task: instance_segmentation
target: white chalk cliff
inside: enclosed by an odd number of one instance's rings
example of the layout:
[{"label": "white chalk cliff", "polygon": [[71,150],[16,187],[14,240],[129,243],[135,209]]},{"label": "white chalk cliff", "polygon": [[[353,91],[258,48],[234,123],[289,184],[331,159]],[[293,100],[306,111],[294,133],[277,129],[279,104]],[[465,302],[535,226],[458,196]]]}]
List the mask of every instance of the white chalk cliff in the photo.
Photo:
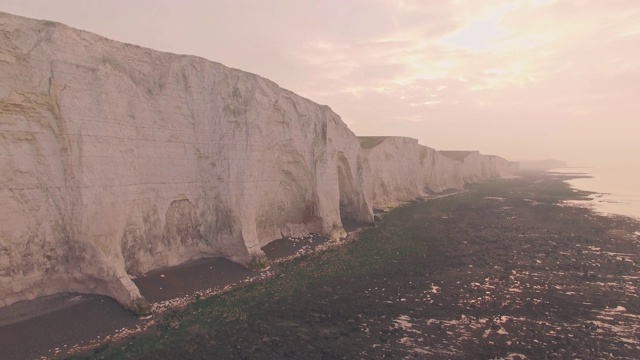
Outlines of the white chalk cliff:
[{"label": "white chalk cliff", "polygon": [[195,57],[170,54],[121,43],[52,22],[38,21],[0,13],[0,247],[0,306],[62,291],[86,292],[109,295],[132,309],[145,304],[130,276],[204,256],[223,256],[246,265],[262,256],[261,246],[284,235],[314,232],[329,234],[342,231],[341,216],[368,223],[374,218],[362,188],[363,178],[362,161],[358,139],[330,108],[309,101],[264,78]]},{"label": "white chalk cliff", "polygon": [[484,155],[477,151],[438,151],[443,155],[451,159],[462,162],[462,177],[465,184],[475,183],[486,180],[498,178],[512,178],[511,170],[514,166],[508,161],[501,157],[493,155]]},{"label": "white chalk cliff", "polygon": [[384,207],[393,206],[403,202],[452,189],[462,189],[464,185],[491,179],[509,178],[513,176],[510,171],[514,164],[498,156],[481,154],[476,151],[437,151],[431,148],[418,144],[417,140],[405,137],[359,137],[365,160],[365,191],[371,203],[375,206]]},{"label": "white chalk cliff", "polygon": [[334,237],[344,233],[341,217],[367,223],[373,222],[373,205],[396,203],[484,179],[503,176],[498,160],[458,161],[406,138],[386,138],[364,150],[356,137],[333,111],[284,89],[267,79],[193,56],[169,54],[111,40],[53,22],[33,20],[0,12],[0,219],[0,306],[59,292],[95,293],[111,296],[127,307],[142,313],[148,307],[130,277],[200,257],[222,256],[247,266],[263,262],[262,246],[282,236],[315,232]]},{"label": "white chalk cliff", "polygon": [[365,158],[366,186],[366,193],[373,205],[383,207],[395,205],[433,193],[439,193],[447,189],[461,189],[464,185],[462,174],[462,163],[443,156],[433,149],[419,144],[416,139],[404,137],[359,137]]}]

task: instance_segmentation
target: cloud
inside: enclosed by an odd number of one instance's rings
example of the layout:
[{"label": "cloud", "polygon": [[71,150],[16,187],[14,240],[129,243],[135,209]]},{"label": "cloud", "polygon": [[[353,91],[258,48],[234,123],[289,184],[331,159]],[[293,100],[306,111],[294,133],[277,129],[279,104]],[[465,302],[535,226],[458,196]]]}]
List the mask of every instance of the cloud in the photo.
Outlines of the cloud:
[{"label": "cloud", "polygon": [[[388,134],[417,137],[423,143],[439,148],[471,148],[515,158],[568,157],[569,161],[587,163],[599,156],[594,149],[621,147],[616,139],[626,139],[639,132],[637,117],[640,110],[640,4],[635,0],[588,1],[584,0],[349,0],[302,1],[296,0],[221,0],[214,2],[199,0],[172,1],[166,0],[125,1],[37,0],[4,0],[2,9],[23,15],[60,21],[116,39],[162,50],[197,55],[264,76],[306,97],[331,106],[358,135]],[[596,146],[584,141],[600,139]]]}]

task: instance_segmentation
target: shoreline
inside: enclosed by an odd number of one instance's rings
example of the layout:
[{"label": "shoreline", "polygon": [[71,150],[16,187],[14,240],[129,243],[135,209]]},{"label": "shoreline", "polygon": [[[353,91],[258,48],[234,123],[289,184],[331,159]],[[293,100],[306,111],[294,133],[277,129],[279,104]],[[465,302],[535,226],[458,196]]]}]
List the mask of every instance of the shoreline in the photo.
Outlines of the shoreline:
[{"label": "shoreline", "polygon": [[[272,265],[261,271],[254,271],[221,257],[195,259],[179,265],[155,270],[133,279],[143,295],[150,303],[154,314],[144,318],[138,318],[124,309],[111,298],[99,295],[75,293],[60,293],[14,304],[0,309],[0,354],[3,359],[58,359],[99,348],[105,344],[140,335],[150,331],[156,324],[157,318],[166,312],[179,310],[196,301],[228,292],[239,287],[272,278],[277,275],[279,265],[295,259],[316,253],[354,239],[365,226],[350,221],[350,231],[345,239],[334,241],[317,234],[302,235],[274,240],[262,248]],[[78,323],[75,319],[90,315],[95,321]],[[53,334],[61,327],[67,330],[48,340],[48,334]],[[28,348],[23,344],[27,334],[31,334]],[[32,345],[33,337],[38,337],[37,346]]]},{"label": "shoreline", "polygon": [[[147,320],[136,320],[137,324],[132,324],[128,327],[138,331],[123,330],[119,328],[109,336],[99,335],[101,340],[98,342],[89,342],[88,346],[82,347],[79,346],[74,349],[73,353],[88,351],[106,350],[102,344],[111,343],[108,349],[117,348],[122,339],[131,339],[140,336],[151,336],[155,333],[166,324],[166,316],[161,314],[167,311],[171,310],[168,314],[180,313],[184,308],[187,313],[193,305],[189,306],[187,302],[197,297],[193,296],[187,300],[183,298],[177,301],[169,299],[163,299],[163,297],[172,298],[164,291],[157,290],[164,290],[166,284],[176,283],[179,278],[192,277],[206,273],[209,265],[206,260],[198,260],[193,264],[187,264],[185,269],[178,269],[175,275],[171,272],[172,269],[159,270],[150,275],[135,280],[137,281],[148,282],[149,286],[146,291],[156,291],[156,295],[154,304],[161,304],[155,309],[159,312],[153,319]],[[214,291],[204,294],[198,297],[202,299],[208,296],[223,294],[224,296],[215,296],[204,301],[217,301],[217,298],[230,296],[229,290],[245,284],[252,283],[250,287],[263,286],[269,287],[270,283],[280,281],[281,277],[289,273],[290,269],[308,261],[313,262],[314,259],[327,257],[336,252],[341,253],[353,244],[346,240],[348,246],[336,246],[336,244],[323,243],[317,239],[309,238],[311,239],[279,240],[265,247],[265,253],[269,252],[271,256],[281,255],[282,261],[271,261],[274,265],[267,271],[255,274],[254,280],[239,284],[234,283],[231,287],[223,288],[223,291]],[[426,202],[411,202],[402,206],[397,210],[384,214],[385,216],[397,217],[396,213],[405,211],[405,208],[417,206],[426,203],[431,203],[433,199],[442,202],[451,201],[457,197],[449,197],[453,195],[467,194],[467,197],[472,195],[468,190],[460,193],[450,194],[428,198]],[[291,253],[287,254],[279,252],[286,248],[286,244],[274,244],[279,241],[283,242],[290,241],[297,244],[298,248],[293,253],[294,256],[298,250],[302,250],[296,258],[298,259],[293,261]],[[534,208],[543,202],[530,199],[524,199],[533,201],[531,202],[524,201],[523,208]],[[311,245],[315,241],[315,246],[321,247],[325,245],[330,248],[329,251],[318,252],[310,251]],[[498,200],[500,197],[488,197],[483,199],[484,202],[493,203],[503,203],[506,199]],[[57,353],[55,351],[49,351],[49,356],[53,355],[56,358],[70,353],[60,349]],[[487,185],[478,185],[479,187],[486,186],[488,187],[508,184],[509,182],[497,181]],[[355,237],[359,237],[360,233],[368,230],[360,230],[355,234],[350,233],[351,240]],[[245,289],[234,290],[232,293],[241,292],[251,292],[245,285]],[[450,214],[448,214],[439,221],[450,221]],[[255,280],[263,280],[267,278],[272,279],[266,282],[255,282]],[[181,290],[174,289],[175,294],[179,294]],[[180,322],[170,326],[176,326],[181,327]],[[592,213],[589,217],[600,216]],[[67,316],[76,316],[67,312]],[[363,242],[360,238],[356,243]],[[273,249],[267,248],[273,244]],[[190,265],[195,265],[193,268],[189,269]],[[65,313],[64,309],[58,313]],[[2,333],[2,326],[0,326],[0,333]],[[230,273],[234,271],[229,267]],[[472,191],[477,191],[474,186]],[[148,335],[142,335],[145,331]],[[547,181],[550,177],[551,176],[547,176]],[[281,270],[280,266],[284,266]],[[183,267],[182,265],[176,268]]]},{"label": "shoreline", "polygon": [[[143,318],[138,318],[129,313],[109,297],[91,294],[71,293],[61,293],[21,302],[0,309],[0,353],[7,359],[35,358],[40,359],[55,359],[89,351],[111,342],[115,342],[147,332],[156,324],[155,319],[166,311],[181,309],[196,301],[227,292],[241,286],[273,278],[278,272],[277,267],[281,264],[343,244],[356,238],[361,231],[368,227],[346,219],[345,228],[348,232],[347,238],[337,241],[331,241],[325,237],[315,234],[277,239],[262,248],[271,263],[270,267],[262,271],[253,271],[222,257],[196,259],[176,266],[155,270],[133,279],[143,295],[151,304],[153,315]],[[21,349],[20,340],[28,334],[39,334],[38,346],[31,346],[27,349]],[[426,196],[413,201],[428,201],[465,193],[467,189]],[[97,314],[94,325],[85,323],[80,326],[73,320],[87,312]],[[59,326],[71,330],[46,341],[46,334],[53,334]],[[400,202],[393,206],[389,206],[382,215],[410,202]],[[212,279],[206,274],[216,274]],[[109,324],[104,326],[96,324]]]},{"label": "shoreline", "polygon": [[[582,168],[588,170],[585,172],[565,172],[557,170],[568,170],[571,168],[547,170],[547,173],[554,174],[568,175],[572,177],[564,181],[574,190],[591,193],[587,199],[565,202],[570,206],[576,206],[590,209],[597,213],[607,216],[616,216],[629,217],[640,222],[640,188],[636,189],[633,193],[624,193],[630,189],[626,189],[622,190],[614,186],[622,184],[609,184],[606,191],[602,189],[603,184],[593,183],[600,177],[600,171],[609,170],[616,170],[620,168],[614,167],[609,169],[596,167]],[[585,179],[590,180],[587,182],[581,181]]]},{"label": "shoreline", "polygon": [[497,181],[474,185],[463,195],[424,202],[412,202],[386,214],[384,221],[374,228],[364,230],[356,241],[286,263],[276,277],[199,302],[163,320],[144,342],[111,346],[98,354],[106,359],[124,356],[160,359],[187,358],[361,358],[400,357],[534,359],[548,357],[589,358],[609,356],[631,360],[640,349],[640,290],[640,235],[640,223],[631,219],[606,217],[585,209],[558,206],[563,199],[584,197],[587,192],[575,192],[559,179],[543,174],[513,181]]}]

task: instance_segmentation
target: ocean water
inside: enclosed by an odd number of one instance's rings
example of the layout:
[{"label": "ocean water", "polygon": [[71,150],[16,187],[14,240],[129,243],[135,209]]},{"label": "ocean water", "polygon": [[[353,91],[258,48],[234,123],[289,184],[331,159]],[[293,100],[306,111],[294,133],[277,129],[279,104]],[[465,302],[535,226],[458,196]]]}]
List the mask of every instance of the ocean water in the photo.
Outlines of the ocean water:
[{"label": "ocean water", "polygon": [[576,205],[589,207],[601,213],[610,214],[623,215],[635,218],[640,220],[640,166],[628,168],[618,167],[568,168],[551,170],[552,172],[565,173],[581,173],[592,177],[590,178],[574,179],[566,181],[574,188],[581,190],[591,191],[597,193],[591,196],[591,200],[582,202],[577,202]]}]

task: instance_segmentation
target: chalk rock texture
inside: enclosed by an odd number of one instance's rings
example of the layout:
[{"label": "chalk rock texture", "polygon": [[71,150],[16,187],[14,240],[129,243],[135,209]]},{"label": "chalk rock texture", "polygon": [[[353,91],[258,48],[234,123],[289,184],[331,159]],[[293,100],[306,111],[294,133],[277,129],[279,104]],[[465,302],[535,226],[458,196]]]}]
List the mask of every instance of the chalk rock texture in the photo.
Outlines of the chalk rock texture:
[{"label": "chalk rock texture", "polygon": [[483,155],[476,151],[437,151],[431,148],[418,144],[416,139],[401,137],[358,137],[365,157],[366,185],[366,194],[374,206],[387,207],[435,193],[439,193],[451,189],[461,189],[467,184],[492,179],[514,177],[509,170],[514,166],[501,157],[490,155]]},{"label": "chalk rock texture", "polygon": [[451,159],[441,154],[432,148],[420,145],[420,158],[419,165],[423,173],[425,181],[425,190],[429,193],[441,193],[447,190],[458,190],[463,189],[465,184],[462,175],[462,163]]},{"label": "chalk rock texture", "polygon": [[432,193],[439,193],[447,189],[461,189],[464,185],[462,178],[462,163],[448,158],[440,154],[436,150],[420,145],[416,139],[404,137],[358,137],[365,157],[366,185],[366,193],[374,206],[391,206]]},{"label": "chalk rock texture", "polygon": [[510,171],[511,166],[507,160],[501,157],[493,155],[484,155],[477,151],[438,151],[443,155],[451,159],[462,162],[462,176],[465,184],[475,183],[486,180],[500,178],[509,178],[513,177]]},{"label": "chalk rock texture", "polygon": [[246,265],[263,256],[260,247],[281,236],[311,232],[336,234],[342,231],[341,216],[366,223],[373,221],[372,207],[365,191],[364,159],[357,138],[330,108],[313,103],[261,77],[195,57],[170,54],[121,43],[62,25],[0,13],[0,256],[0,305],[65,291],[102,294],[113,297],[129,308],[144,306],[144,300],[129,277],[201,257],[222,256]]}]

